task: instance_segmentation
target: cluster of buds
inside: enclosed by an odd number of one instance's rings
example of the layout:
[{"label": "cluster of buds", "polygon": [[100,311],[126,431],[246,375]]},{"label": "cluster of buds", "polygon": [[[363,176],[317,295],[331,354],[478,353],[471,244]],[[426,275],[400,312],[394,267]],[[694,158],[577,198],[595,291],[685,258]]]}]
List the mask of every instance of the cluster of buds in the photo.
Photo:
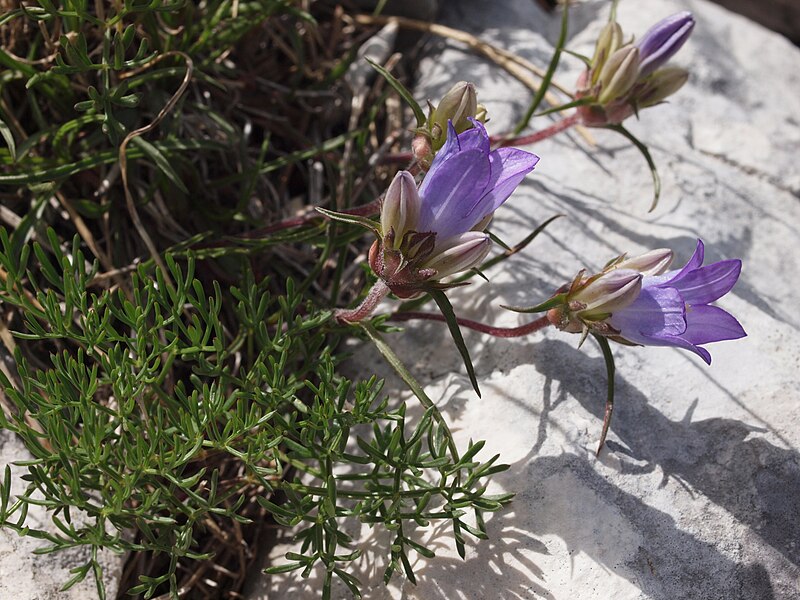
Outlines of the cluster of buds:
[{"label": "cluster of buds", "polygon": [[449,123],[451,123],[456,133],[460,134],[472,127],[472,121],[476,120],[482,123],[486,121],[486,108],[477,102],[476,87],[472,82],[461,81],[453,85],[436,106],[428,102],[429,110],[427,122],[421,127],[416,130],[416,135],[412,143],[412,149],[415,159],[425,168],[429,167],[435,153],[443,147],[447,139]]},{"label": "cluster of buds", "polygon": [[675,346],[694,352],[710,365],[712,357],[702,344],[745,337],[745,331],[734,317],[722,309],[710,304],[730,291],[738,279],[742,262],[737,259],[724,260],[704,266],[704,245],[699,239],[695,253],[683,268],[667,272],[673,257],[672,251],[665,249],[655,250],[634,258],[620,257],[610,262],[600,273],[587,277],[584,270],[556,296],[562,301],[547,313],[548,321],[563,331],[586,334],[590,332],[629,345]]},{"label": "cluster of buds", "polygon": [[618,124],[641,109],[660,103],[681,88],[688,78],[688,72],[682,68],[663,66],[684,44],[693,30],[695,22],[691,12],[682,12],[662,20],[651,28],[638,42],[624,43],[622,30],[617,22],[611,20],[602,31],[589,67],[578,79],[576,98],[588,101],[579,110],[583,124],[590,126],[601,126]]},{"label": "cluster of buds", "polygon": [[539,160],[534,154],[513,148],[490,149],[489,137],[481,123],[473,118],[469,124],[473,126],[459,134],[451,120],[447,124],[446,142],[435,157],[419,189],[410,171],[401,171],[395,176],[382,201],[379,237],[370,249],[369,262],[373,270],[395,295],[406,298],[419,294],[426,285],[440,285],[441,278],[476,267],[489,252],[491,241],[485,230],[495,210],[501,206]]}]

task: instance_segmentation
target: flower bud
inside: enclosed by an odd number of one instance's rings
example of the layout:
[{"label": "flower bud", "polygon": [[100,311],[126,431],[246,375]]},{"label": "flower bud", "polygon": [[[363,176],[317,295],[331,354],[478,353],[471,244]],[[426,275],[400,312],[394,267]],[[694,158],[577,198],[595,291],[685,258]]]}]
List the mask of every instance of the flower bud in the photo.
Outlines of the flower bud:
[{"label": "flower bud", "polygon": [[592,72],[591,83],[595,84],[604,65],[608,59],[622,44],[623,33],[619,24],[614,21],[610,21],[603,29],[598,39],[594,55],[591,61],[591,66]]},{"label": "flower bud", "polygon": [[615,269],[596,277],[590,278],[587,284],[581,287],[574,293],[569,294],[568,301],[576,316],[582,320],[594,320],[601,319],[633,302],[640,293],[641,287],[642,274],[636,271],[628,269]]},{"label": "flower bud", "polygon": [[638,107],[643,108],[655,105],[661,102],[681,88],[688,79],[689,73],[684,69],[677,67],[666,67],[655,72],[646,80],[641,90],[637,92],[634,99]]},{"label": "flower bud", "polygon": [[637,43],[640,53],[640,76],[643,77],[653,72],[668,61],[682,46],[691,34],[695,24],[694,18],[690,12],[685,11],[666,18],[655,24]]},{"label": "flower bud", "polygon": [[462,81],[455,84],[445,95],[432,113],[429,120],[429,127],[431,131],[434,149],[438,150],[444,143],[448,126],[448,121],[452,122],[457,133],[461,133],[472,126],[468,118],[475,118],[478,110],[476,90],[473,83]]},{"label": "flower bud", "polygon": [[407,231],[414,230],[418,220],[421,202],[413,176],[407,171],[400,171],[395,176],[385,194],[382,204],[380,217],[381,231],[384,237],[388,236],[392,232],[391,246],[398,249]]},{"label": "flower bud", "polygon": [[601,105],[606,104],[626,94],[637,80],[639,72],[639,51],[637,47],[628,45],[615,51],[607,61],[600,74],[598,82],[601,87],[598,101]]},{"label": "flower bud", "polygon": [[669,249],[656,249],[635,257],[629,258],[623,258],[611,266],[615,269],[621,269],[637,271],[644,276],[653,276],[662,274],[668,269],[673,259],[673,252]]},{"label": "flower bud", "polygon": [[491,246],[491,241],[488,235],[480,232],[470,231],[453,238],[438,249],[436,255],[423,266],[436,270],[436,278],[439,279],[455,273],[467,270],[479,264],[487,255]]}]

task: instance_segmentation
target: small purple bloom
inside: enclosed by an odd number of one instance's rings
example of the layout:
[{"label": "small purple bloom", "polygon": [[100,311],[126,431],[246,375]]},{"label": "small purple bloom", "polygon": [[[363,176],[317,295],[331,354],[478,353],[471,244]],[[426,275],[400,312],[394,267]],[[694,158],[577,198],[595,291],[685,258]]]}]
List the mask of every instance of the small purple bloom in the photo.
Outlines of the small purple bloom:
[{"label": "small purple bloom", "polygon": [[679,50],[689,37],[695,24],[693,16],[690,12],[685,11],[666,18],[655,24],[637,43],[640,61],[639,72],[640,78],[650,74],[664,64]]},{"label": "small purple bloom", "polygon": [[730,291],[738,279],[741,269],[741,261],[737,259],[726,260],[702,266],[704,258],[704,244],[699,239],[695,252],[684,268],[659,275],[642,277],[641,292],[633,302],[612,314],[608,322],[627,341],[642,345],[673,346],[689,350],[699,355],[706,363],[711,364],[711,354],[700,345],[718,341],[737,339],[747,335],[742,327],[734,317],[722,309],[710,304]]},{"label": "small purple bloom", "polygon": [[539,159],[535,154],[514,148],[502,148],[491,151],[489,137],[482,123],[470,118],[474,127],[458,134],[450,121],[446,142],[436,155],[419,189],[421,200],[417,232],[435,232],[437,248],[447,244],[450,239],[470,231],[493,214],[496,209],[505,202],[526,175],[533,170]]},{"label": "small purple bloom", "polygon": [[419,294],[425,282],[431,282],[477,266],[485,257],[491,248],[491,238],[484,231],[495,210],[506,200],[539,160],[535,154],[512,148],[502,148],[491,151],[489,137],[482,123],[470,117],[472,128],[459,134],[449,121],[446,142],[436,155],[419,189],[409,171],[398,172],[383,198],[378,239],[370,250],[369,263],[373,270],[397,296],[407,298]]}]

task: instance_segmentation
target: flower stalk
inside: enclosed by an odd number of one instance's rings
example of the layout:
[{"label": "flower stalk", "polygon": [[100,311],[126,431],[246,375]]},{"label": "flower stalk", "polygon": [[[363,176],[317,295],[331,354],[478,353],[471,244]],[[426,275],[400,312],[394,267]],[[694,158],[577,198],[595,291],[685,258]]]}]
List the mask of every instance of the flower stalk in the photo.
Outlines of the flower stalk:
[{"label": "flower stalk", "polygon": [[356,307],[352,309],[338,309],[334,311],[334,318],[341,323],[357,323],[370,316],[381,301],[388,295],[391,290],[388,286],[382,279],[378,279],[368,293],[362,302]]},{"label": "flower stalk", "polygon": [[580,123],[581,119],[580,114],[576,112],[561,119],[553,123],[546,128],[528,135],[516,137],[504,138],[493,138],[493,142],[499,147],[512,146],[510,145],[519,146],[534,144],[554,136]]},{"label": "flower stalk", "polygon": [[[509,338],[526,336],[541,330],[551,324],[546,315],[529,323],[516,327],[509,328],[492,326],[476,321],[459,317],[455,319],[460,326],[476,331],[500,338]],[[429,313],[413,311],[396,312],[390,316],[389,320],[401,322],[413,320],[427,320],[441,322],[446,322],[445,316],[437,313]]]}]

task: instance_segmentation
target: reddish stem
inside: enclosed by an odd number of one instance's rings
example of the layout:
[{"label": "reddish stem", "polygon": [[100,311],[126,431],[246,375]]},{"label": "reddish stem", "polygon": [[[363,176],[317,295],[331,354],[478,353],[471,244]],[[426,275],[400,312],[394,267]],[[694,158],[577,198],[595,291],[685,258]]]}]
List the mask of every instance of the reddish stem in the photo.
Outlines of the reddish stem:
[{"label": "reddish stem", "polygon": [[386,297],[391,290],[382,279],[378,279],[368,293],[366,297],[359,306],[353,309],[338,309],[334,311],[334,318],[341,323],[357,323],[370,315],[375,309],[382,299]]},{"label": "reddish stem", "polygon": [[[538,331],[551,324],[545,315],[536,320],[521,326],[510,328],[496,327],[488,325],[475,321],[458,317],[456,319],[459,325],[496,337],[506,338],[519,337],[527,335]],[[409,311],[394,313],[388,320],[395,321],[426,320],[446,322],[445,318],[442,314]]]},{"label": "reddish stem", "polygon": [[[316,219],[324,219],[325,217],[313,208],[302,215],[285,219],[271,224],[259,229],[236,237],[247,239],[259,239],[273,233],[287,229],[301,226],[307,224]],[[338,211],[344,214],[356,216],[370,216],[379,213],[381,200],[378,198],[366,204]]]},{"label": "reddish stem", "polygon": [[580,114],[576,112],[557,121],[546,128],[529,135],[512,138],[492,138],[493,143],[498,143],[498,147],[510,146],[512,145],[519,146],[532,144],[543,140],[553,136],[579,123],[580,121]]},{"label": "reddish stem", "polygon": [[[580,121],[580,115],[576,112],[556,122],[544,129],[534,133],[525,136],[508,138],[506,135],[490,136],[490,143],[493,147],[518,146],[533,144],[553,136],[579,123]],[[412,152],[401,152],[385,155],[381,161],[384,164],[388,164],[409,163],[413,158]]]}]

